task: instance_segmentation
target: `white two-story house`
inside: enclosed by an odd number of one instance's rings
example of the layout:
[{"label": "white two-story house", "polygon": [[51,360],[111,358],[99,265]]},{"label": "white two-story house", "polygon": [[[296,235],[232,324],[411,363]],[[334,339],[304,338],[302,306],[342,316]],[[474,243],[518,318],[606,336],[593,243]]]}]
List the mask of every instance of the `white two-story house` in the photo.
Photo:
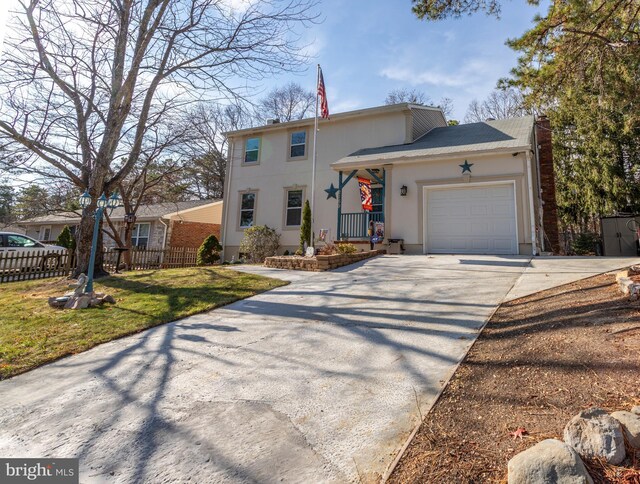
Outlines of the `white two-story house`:
[{"label": "white two-story house", "polygon": [[[313,228],[316,235],[325,228],[328,242],[336,240],[365,241],[370,220],[384,222],[384,239],[403,239],[407,253],[532,254],[557,250],[558,236],[550,129],[546,118],[525,117],[453,126],[448,126],[441,110],[433,107],[403,103],[336,114],[319,122]],[[314,118],[283,123],[273,122],[267,125],[228,133],[229,149],[223,219],[223,242],[226,260],[237,255],[244,229],[253,225],[267,225],[281,233],[281,252],[297,250],[303,202],[311,196]],[[361,202],[357,177],[371,180],[373,210],[364,211]]]}]

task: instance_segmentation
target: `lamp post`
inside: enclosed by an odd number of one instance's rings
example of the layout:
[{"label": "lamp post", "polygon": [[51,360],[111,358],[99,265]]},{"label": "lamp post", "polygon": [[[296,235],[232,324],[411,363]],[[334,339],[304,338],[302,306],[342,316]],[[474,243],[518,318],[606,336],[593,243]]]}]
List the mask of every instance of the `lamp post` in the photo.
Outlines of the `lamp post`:
[{"label": "lamp post", "polygon": [[[95,212],[95,218],[94,227],[88,272],[88,278],[84,293],[89,293],[93,292],[93,284],[94,268],[97,249],[97,245],[100,221],[103,215],[105,208],[109,208],[111,210],[119,206],[121,200],[116,191],[107,199],[103,192],[97,201],[97,208]],[[91,195],[86,191],[79,197],[79,203],[83,209],[87,208],[91,203],[92,199]]]}]

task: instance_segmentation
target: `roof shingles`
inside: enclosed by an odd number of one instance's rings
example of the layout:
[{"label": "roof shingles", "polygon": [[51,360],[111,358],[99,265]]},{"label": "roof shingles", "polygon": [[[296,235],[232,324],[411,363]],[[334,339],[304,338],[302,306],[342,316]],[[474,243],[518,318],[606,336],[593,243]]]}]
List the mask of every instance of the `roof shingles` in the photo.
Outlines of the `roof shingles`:
[{"label": "roof shingles", "polygon": [[402,159],[427,158],[440,157],[462,153],[483,152],[494,150],[523,149],[530,146],[534,120],[532,116],[514,118],[434,128],[419,139],[409,144],[362,149],[332,164],[335,167],[356,164],[360,162],[387,161]]},{"label": "roof shingles", "polygon": [[[193,208],[213,203],[220,200],[192,200],[194,201],[173,202],[161,203],[150,205],[141,205],[136,214],[137,220],[150,220],[157,219],[165,215],[171,214]],[[80,214],[75,212],[62,212],[33,218],[20,222],[29,224],[38,223],[77,223],[80,219]],[[125,213],[124,207],[115,208],[109,217],[113,220],[119,220],[124,219]]]}]

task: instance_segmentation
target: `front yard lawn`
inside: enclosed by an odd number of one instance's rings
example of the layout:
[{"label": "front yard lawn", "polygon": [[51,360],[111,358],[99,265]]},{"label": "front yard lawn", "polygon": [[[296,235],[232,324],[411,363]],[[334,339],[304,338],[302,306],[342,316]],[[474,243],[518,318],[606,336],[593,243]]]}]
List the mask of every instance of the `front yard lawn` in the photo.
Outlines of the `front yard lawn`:
[{"label": "front yard lawn", "polygon": [[112,295],[117,301],[116,305],[106,304],[102,307],[83,310],[62,310],[49,308],[47,297],[60,295],[71,290],[68,286],[69,281],[62,279],[8,283],[0,286],[0,379],[7,378],[68,355],[84,351],[99,344],[155,326],[218,307],[287,284],[283,281],[216,267],[173,269],[133,272],[118,276],[112,276],[97,280],[94,289]]}]

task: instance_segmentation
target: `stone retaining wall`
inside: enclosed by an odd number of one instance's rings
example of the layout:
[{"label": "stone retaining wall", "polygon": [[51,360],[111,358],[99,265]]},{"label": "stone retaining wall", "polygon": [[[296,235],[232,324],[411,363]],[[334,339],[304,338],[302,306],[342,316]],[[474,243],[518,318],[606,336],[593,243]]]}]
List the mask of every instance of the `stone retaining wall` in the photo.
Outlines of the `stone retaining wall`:
[{"label": "stone retaining wall", "polygon": [[286,256],[277,256],[265,258],[265,267],[293,270],[314,271],[325,271],[334,269],[386,253],[384,250],[374,250],[372,251],[366,251],[349,254],[325,255],[318,255],[314,257]]}]

